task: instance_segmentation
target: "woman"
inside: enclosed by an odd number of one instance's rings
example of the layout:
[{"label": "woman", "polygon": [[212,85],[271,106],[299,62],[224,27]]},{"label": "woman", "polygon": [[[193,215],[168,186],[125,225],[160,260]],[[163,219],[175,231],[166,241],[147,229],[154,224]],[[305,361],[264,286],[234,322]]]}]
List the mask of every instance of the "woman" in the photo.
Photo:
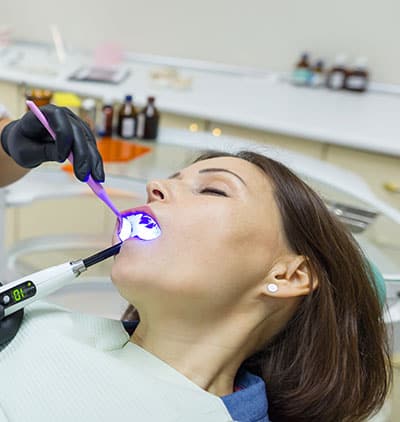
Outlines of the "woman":
[{"label": "woman", "polygon": [[[71,396],[82,415],[86,409],[80,403],[90,396],[82,384],[90,377],[90,394],[97,397],[96,406],[90,403],[92,415],[100,408],[104,414],[101,392],[106,388],[114,412],[131,400],[137,404],[129,414],[135,420],[145,420],[138,416],[142,406],[151,411],[145,396],[138,400],[144,378],[124,379],[122,375],[130,369],[126,360],[119,367],[121,357],[133,352],[144,358],[134,374],[154,375],[148,365],[159,365],[156,370],[173,370],[179,376],[169,383],[162,378],[152,385],[157,390],[156,403],[176,400],[165,412],[165,420],[212,420],[211,413],[222,416],[221,402],[232,419],[243,422],[290,421],[361,421],[378,410],[383,403],[391,383],[391,375],[386,335],[378,295],[368,265],[349,233],[329,212],[316,194],[282,164],[257,154],[244,152],[237,155],[214,153],[203,155],[195,163],[164,181],[154,181],[148,184],[148,210],[158,222],[162,232],[158,239],[144,242],[134,238],[124,243],[112,269],[113,282],[123,297],[132,304],[123,317],[131,336],[124,343],[116,334],[121,326],[87,317],[67,317],[61,309],[35,308],[28,315],[24,330],[0,356],[1,374],[14,375],[14,383],[23,386],[35,397],[27,382],[40,384],[40,397],[53,394],[52,400],[41,405],[25,403],[34,415],[48,415],[50,407],[55,420],[71,419]],[[35,362],[44,353],[45,363],[38,372],[26,365],[18,372],[11,369],[24,359],[16,353],[26,348]],[[5,415],[17,414],[15,397],[0,383],[0,407]],[[187,403],[187,391],[177,398],[171,391],[179,382],[196,392],[193,402]],[[185,418],[179,412],[169,419],[171,411],[185,404],[202,418]],[[58,401],[50,386],[52,381],[68,404]],[[107,386],[101,377],[110,366],[114,367]],[[131,354],[129,364],[133,367],[139,363]]]},{"label": "woman", "polygon": [[255,153],[243,152],[236,157],[221,153],[204,154],[193,165],[166,181],[155,181],[148,185],[149,203],[163,230],[163,236],[156,242],[140,246],[135,242],[127,242],[116,259],[112,274],[114,283],[122,295],[132,304],[122,319],[142,320],[130,339],[161,357],[205,389],[221,397],[232,392],[238,370],[247,370],[264,379],[268,393],[269,417],[274,421],[362,421],[383,404],[391,379],[386,333],[379,302],[371,273],[362,254],[349,233],[329,211],[313,191],[282,164]]}]

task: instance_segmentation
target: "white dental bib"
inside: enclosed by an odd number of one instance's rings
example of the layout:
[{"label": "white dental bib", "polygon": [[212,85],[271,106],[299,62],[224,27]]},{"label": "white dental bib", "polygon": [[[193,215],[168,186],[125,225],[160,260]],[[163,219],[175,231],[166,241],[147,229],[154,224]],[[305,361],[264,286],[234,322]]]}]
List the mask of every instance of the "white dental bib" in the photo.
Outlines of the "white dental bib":
[{"label": "white dental bib", "polygon": [[106,422],[110,421],[167,422],[224,422],[233,421],[228,411],[220,398],[203,390],[183,375],[155,356],[129,341],[129,337],[119,321],[72,313],[56,306],[38,302],[27,308],[21,329],[15,338],[0,354],[0,421],[19,422],[23,421],[36,422]]}]

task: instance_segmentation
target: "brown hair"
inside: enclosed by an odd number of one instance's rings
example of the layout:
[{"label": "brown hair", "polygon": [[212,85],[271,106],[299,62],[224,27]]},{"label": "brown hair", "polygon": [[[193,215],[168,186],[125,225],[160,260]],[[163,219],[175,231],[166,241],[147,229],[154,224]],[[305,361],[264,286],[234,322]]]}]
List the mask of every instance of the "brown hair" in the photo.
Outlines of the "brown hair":
[{"label": "brown hair", "polygon": [[[383,404],[391,385],[392,377],[388,340],[377,289],[369,264],[348,230],[336,217],[332,215],[318,195],[305,183],[281,163],[254,152],[244,151],[234,154],[212,151],[201,155],[195,162],[211,158],[229,156],[247,160],[263,170],[274,186],[274,195],[280,212],[287,241],[293,251],[306,257],[313,279],[318,279],[318,287],[303,298],[295,314],[285,327],[273,338],[268,340],[263,348],[244,361],[241,367],[263,378],[267,386],[270,420],[282,422],[360,422],[377,411]],[[131,304],[124,314],[122,319],[139,319],[139,315]]]}]

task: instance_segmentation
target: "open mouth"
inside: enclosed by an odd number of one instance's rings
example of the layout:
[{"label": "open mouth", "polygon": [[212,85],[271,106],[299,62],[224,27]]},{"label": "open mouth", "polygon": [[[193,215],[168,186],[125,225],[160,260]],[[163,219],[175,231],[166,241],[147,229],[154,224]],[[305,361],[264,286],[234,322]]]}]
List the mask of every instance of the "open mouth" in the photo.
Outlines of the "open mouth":
[{"label": "open mouth", "polygon": [[142,240],[153,240],[157,238],[161,235],[161,230],[157,222],[153,217],[146,213],[141,211],[139,211],[132,214],[123,216],[122,221],[119,232],[119,236],[122,241],[132,238],[136,237]]}]

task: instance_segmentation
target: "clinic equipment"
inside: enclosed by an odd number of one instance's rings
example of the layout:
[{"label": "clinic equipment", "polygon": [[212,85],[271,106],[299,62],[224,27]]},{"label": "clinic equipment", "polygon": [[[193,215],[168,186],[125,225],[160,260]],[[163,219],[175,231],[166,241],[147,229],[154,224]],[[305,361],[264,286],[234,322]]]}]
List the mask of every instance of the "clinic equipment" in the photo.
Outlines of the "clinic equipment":
[{"label": "clinic equipment", "polygon": [[[161,233],[158,223],[146,212],[137,210],[123,216],[113,204],[101,184],[95,181],[89,175],[88,184],[96,195],[117,215],[119,223],[118,234],[121,242],[95,254],[87,258],[61,264],[34,273],[3,285],[0,282],[0,347],[11,341],[17,333],[22,322],[24,307],[33,302],[43,298],[56,291],[78,276],[88,268],[110,257],[119,253],[123,241],[135,237],[142,240],[152,240],[158,237]],[[56,136],[42,112],[32,101],[26,101],[27,105],[48,131],[54,140]],[[73,163],[73,157],[71,152],[68,159]]]},{"label": "clinic equipment", "polygon": [[2,286],[0,282],[0,347],[12,340],[18,331],[22,321],[23,315],[23,308],[27,305],[35,301],[45,297],[59,289],[78,276],[88,268],[110,257],[119,253],[122,243],[129,238],[137,238],[141,240],[153,240],[160,236],[161,230],[157,222],[146,212],[137,210],[121,218],[118,232],[121,242],[97,253],[87,258],[65,263],[47,268]]},{"label": "clinic equipment", "polygon": [[16,334],[22,321],[23,315],[23,308],[34,301],[41,299],[54,292],[62,287],[85,271],[91,266],[119,253],[123,241],[97,253],[87,258],[65,263],[47,268],[1,286],[0,283],[0,347],[10,341]]}]

